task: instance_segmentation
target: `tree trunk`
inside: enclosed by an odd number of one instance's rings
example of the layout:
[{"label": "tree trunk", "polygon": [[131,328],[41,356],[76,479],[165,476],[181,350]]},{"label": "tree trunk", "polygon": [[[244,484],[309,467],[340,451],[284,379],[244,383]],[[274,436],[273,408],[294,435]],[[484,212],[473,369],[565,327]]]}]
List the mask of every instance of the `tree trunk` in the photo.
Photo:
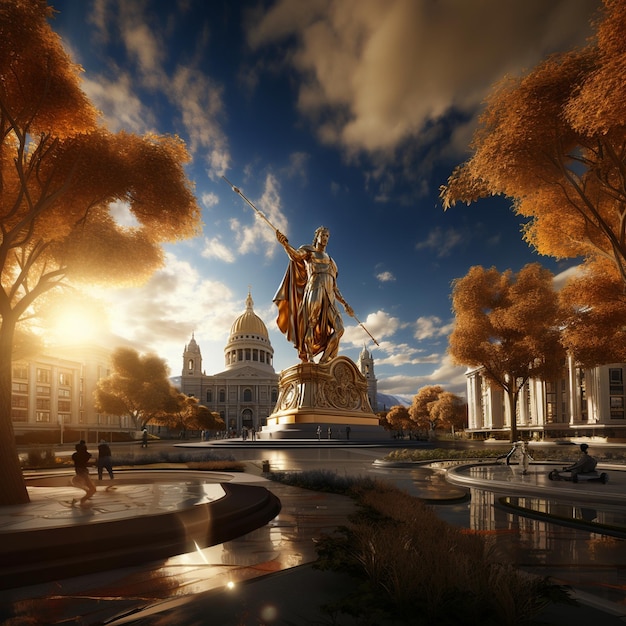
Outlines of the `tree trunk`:
[{"label": "tree trunk", "polygon": [[510,441],[513,442],[518,441],[516,407],[517,403],[517,392],[513,390],[507,390],[506,394],[509,406],[511,427],[510,430]]},{"label": "tree trunk", "polygon": [[15,324],[5,316],[0,327],[0,506],[23,504],[30,502],[18,456],[11,414],[12,380],[12,348]]}]

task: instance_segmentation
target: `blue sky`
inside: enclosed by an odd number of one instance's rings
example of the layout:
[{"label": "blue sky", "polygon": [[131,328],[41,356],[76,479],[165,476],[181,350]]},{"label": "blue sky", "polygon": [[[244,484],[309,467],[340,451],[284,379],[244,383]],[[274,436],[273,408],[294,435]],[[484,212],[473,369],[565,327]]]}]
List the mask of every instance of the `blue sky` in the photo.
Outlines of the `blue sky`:
[{"label": "blue sky", "polygon": [[[258,315],[266,322],[274,349],[277,372],[297,362],[296,350],[276,328],[273,298],[288,260],[271,231],[220,177],[227,175],[295,246],[311,243],[314,230],[322,224],[331,230],[328,250],[339,267],[339,289],[380,345],[376,346],[351,318],[344,316],[347,329],[339,352],[356,360],[364,344],[373,352],[380,392],[411,397],[424,385],[439,384],[459,394],[465,391],[464,367],[453,366],[445,351],[453,322],[450,306],[451,282],[476,265],[517,271],[528,262],[539,261],[557,274],[571,269],[575,262],[538,257],[520,238],[521,222],[505,199],[491,199],[443,212],[437,189],[464,158],[483,102],[493,84],[506,74],[519,74],[552,52],[583,45],[591,33],[590,23],[600,0],[240,0],[52,0],[57,13],[51,23],[74,60],[83,67],[83,89],[102,112],[103,122],[112,130],[177,134],[184,139],[193,158],[187,169],[204,216],[202,236],[167,247],[167,263],[143,288],[94,292],[106,310],[111,331],[133,343],[142,352],[153,351],[167,360],[173,376],[181,373],[183,348],[194,332],[208,375],[224,371],[223,349],[233,320],[244,311],[249,289]],[[118,207],[118,219],[127,220],[123,207]]]}]

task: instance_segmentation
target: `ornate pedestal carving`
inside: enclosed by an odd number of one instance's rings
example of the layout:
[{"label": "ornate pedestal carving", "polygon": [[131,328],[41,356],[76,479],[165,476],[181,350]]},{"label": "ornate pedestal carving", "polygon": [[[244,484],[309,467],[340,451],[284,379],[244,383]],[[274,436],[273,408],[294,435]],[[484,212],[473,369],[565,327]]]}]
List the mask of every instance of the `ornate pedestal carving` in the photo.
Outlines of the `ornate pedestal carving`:
[{"label": "ornate pedestal carving", "polygon": [[326,439],[331,430],[331,438],[386,438],[384,431],[379,425],[379,420],[372,410],[367,394],[367,381],[352,360],[342,355],[325,364],[309,363],[301,363],[285,370],[281,373],[279,381],[279,397],[274,411],[267,419],[267,425],[260,434],[263,439],[274,436],[278,438],[317,437],[317,426],[322,427],[321,438]]}]

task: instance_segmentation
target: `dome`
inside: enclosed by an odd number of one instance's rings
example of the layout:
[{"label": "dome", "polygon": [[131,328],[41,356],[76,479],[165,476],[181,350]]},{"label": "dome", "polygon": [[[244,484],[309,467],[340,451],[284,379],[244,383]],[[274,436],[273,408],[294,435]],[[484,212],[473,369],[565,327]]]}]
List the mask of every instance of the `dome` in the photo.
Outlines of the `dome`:
[{"label": "dome", "polygon": [[254,313],[253,306],[253,301],[249,293],[246,300],[246,311],[236,319],[231,328],[230,334],[231,339],[241,335],[257,336],[257,337],[269,340],[268,332],[265,323]]}]

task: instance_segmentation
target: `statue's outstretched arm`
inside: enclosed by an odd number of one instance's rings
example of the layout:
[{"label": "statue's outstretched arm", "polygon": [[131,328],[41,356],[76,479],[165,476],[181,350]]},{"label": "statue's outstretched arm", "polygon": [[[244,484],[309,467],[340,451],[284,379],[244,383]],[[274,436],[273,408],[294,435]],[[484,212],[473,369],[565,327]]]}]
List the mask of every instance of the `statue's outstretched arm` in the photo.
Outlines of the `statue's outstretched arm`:
[{"label": "statue's outstretched arm", "polygon": [[304,250],[297,250],[290,245],[286,236],[277,229],[276,232],[276,236],[278,241],[283,247],[290,258],[295,261],[301,260],[305,258],[308,253]]}]

